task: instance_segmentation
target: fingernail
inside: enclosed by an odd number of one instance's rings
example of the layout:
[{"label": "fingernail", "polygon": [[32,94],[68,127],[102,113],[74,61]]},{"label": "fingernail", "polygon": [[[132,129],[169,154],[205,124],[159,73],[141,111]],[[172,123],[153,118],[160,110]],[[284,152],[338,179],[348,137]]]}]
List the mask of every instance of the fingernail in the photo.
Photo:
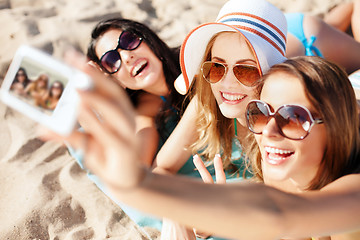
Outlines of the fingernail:
[{"label": "fingernail", "polygon": [[219,153],[214,156],[220,158],[221,158],[221,155]]}]

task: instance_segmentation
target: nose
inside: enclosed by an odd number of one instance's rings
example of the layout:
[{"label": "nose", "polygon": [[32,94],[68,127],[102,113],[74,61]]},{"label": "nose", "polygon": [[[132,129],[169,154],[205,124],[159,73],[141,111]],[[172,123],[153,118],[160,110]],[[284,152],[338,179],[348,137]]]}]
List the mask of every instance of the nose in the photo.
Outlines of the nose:
[{"label": "nose", "polygon": [[133,51],[125,50],[118,50],[122,60],[124,62],[127,64],[131,64],[132,60],[134,59],[134,55]]},{"label": "nose", "polygon": [[276,123],[275,118],[272,117],[265,126],[262,132],[262,135],[268,137],[277,137],[281,136],[280,131]]},{"label": "nose", "polygon": [[228,66],[228,68],[222,81],[221,81],[223,85],[228,86],[236,85],[234,86],[238,87],[239,82],[238,81],[234,74],[232,67],[231,65],[229,68]]}]

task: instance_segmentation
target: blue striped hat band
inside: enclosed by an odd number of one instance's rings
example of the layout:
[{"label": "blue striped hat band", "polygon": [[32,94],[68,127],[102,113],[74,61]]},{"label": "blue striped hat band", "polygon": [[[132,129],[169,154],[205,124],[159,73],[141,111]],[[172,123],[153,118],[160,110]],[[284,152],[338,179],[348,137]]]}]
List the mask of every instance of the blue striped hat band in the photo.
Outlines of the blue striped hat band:
[{"label": "blue striped hat band", "polygon": [[285,57],[286,45],[286,37],[283,32],[274,25],[267,21],[255,15],[250,14],[246,13],[237,12],[235,13],[228,14],[220,18],[217,22],[224,23],[235,27],[242,30],[255,34],[259,36],[269,43],[275,48]]}]

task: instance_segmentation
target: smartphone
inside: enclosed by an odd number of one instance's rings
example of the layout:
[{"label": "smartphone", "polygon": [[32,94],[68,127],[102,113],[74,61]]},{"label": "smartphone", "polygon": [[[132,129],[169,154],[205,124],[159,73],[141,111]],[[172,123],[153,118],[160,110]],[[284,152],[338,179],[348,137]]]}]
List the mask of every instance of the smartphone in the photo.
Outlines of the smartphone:
[{"label": "smartphone", "polygon": [[79,98],[76,89],[91,89],[92,85],[91,78],[84,73],[70,66],[48,54],[38,49],[24,45],[17,50],[6,74],[0,90],[0,99],[7,105],[18,111],[37,122],[62,135],[67,135],[71,133],[76,126],[79,103]]}]

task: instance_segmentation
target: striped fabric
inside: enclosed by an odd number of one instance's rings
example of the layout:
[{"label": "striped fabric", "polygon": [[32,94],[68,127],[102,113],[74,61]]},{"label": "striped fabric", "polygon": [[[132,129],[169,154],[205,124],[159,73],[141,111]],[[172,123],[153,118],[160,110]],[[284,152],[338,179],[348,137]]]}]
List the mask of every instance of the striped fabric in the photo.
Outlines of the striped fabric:
[{"label": "striped fabric", "polygon": [[274,25],[268,21],[255,15],[241,12],[237,12],[235,13],[231,13],[224,16],[217,20],[217,22],[228,24],[245,31],[250,32],[257,35],[261,37],[268,42],[275,48],[285,57],[286,41],[286,37],[282,31]]}]

